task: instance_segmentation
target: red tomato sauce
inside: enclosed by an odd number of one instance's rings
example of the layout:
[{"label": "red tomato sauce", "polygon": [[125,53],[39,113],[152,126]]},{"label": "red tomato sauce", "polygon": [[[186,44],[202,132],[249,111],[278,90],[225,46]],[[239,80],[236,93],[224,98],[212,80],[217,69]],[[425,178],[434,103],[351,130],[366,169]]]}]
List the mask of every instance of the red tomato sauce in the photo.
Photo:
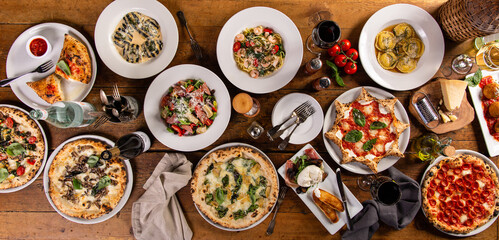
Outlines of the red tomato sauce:
[{"label": "red tomato sauce", "polygon": [[[493,136],[495,140],[499,141],[499,133],[495,132],[494,130],[494,126],[498,120],[498,118],[493,118],[495,117],[490,116],[488,109],[491,104],[499,100],[495,99],[487,99],[482,93],[482,104],[483,114],[490,134]],[[491,83],[495,81],[494,80],[491,76],[487,76],[482,78],[480,82],[479,87],[483,89],[486,85]]]},{"label": "red tomato sauce", "polygon": [[31,53],[35,56],[41,56],[45,54],[48,48],[47,42],[44,39],[40,38],[36,38],[31,41],[29,46]]}]

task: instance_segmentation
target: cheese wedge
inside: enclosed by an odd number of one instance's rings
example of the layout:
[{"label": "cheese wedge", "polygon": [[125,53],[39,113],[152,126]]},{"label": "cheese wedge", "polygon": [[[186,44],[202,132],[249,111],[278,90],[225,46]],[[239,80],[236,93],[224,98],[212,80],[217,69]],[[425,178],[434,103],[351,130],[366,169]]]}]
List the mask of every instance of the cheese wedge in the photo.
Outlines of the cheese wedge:
[{"label": "cheese wedge", "polygon": [[440,82],[445,108],[446,106],[447,110],[452,111],[460,107],[463,98],[465,94],[465,91],[467,86],[467,82],[460,80],[441,80]]}]

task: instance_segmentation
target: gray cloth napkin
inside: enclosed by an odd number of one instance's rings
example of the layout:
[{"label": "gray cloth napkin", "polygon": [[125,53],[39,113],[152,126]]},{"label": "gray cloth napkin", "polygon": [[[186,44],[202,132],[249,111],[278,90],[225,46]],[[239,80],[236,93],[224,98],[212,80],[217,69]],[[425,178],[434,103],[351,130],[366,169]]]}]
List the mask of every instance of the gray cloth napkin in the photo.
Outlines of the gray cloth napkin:
[{"label": "gray cloth napkin", "polygon": [[156,167],[154,171],[143,187],[147,191],[132,205],[132,225],[134,236],[138,239],[191,239],[193,234],[185,218],[180,205],[175,194],[176,192],[187,184],[192,175],[191,171],[192,165],[183,154],[175,153],[170,154],[166,153]]},{"label": "gray cloth napkin", "polygon": [[353,230],[348,230],[342,235],[342,239],[349,240],[370,239],[374,233],[379,227],[379,220],[392,227],[399,230],[407,226],[413,220],[420,208],[421,204],[421,200],[419,184],[414,180],[393,167],[390,167],[387,171],[389,176],[397,182],[401,188],[402,194],[400,201],[396,205],[387,206],[379,203],[373,200],[369,200],[362,203],[364,208],[352,219],[353,225]]}]

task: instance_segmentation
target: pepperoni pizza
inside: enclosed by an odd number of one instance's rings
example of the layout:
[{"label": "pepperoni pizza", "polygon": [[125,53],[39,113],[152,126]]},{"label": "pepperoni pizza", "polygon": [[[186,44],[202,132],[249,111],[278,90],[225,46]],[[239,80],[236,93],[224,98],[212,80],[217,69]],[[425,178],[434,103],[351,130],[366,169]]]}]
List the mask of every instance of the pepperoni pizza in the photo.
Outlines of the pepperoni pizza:
[{"label": "pepperoni pizza", "polygon": [[425,214],[431,223],[442,231],[454,233],[468,233],[485,224],[499,213],[499,182],[497,174],[490,165],[474,155],[461,154],[454,157],[447,158],[439,162],[429,169],[426,175],[421,188],[422,192],[422,207]]}]

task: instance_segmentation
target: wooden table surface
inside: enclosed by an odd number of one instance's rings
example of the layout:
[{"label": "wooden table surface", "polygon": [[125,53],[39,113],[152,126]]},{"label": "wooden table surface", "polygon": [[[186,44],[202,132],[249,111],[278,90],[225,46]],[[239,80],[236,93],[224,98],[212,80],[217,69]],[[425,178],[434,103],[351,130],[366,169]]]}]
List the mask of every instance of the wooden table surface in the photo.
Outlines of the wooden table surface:
[{"label": "wooden table surface", "polygon": [[[348,0],[326,1],[298,0],[251,0],[247,1],[231,0],[174,0],[162,2],[174,16],[178,10],[184,11],[191,30],[202,47],[207,58],[204,62],[197,62],[191,49],[186,31],[180,26],[176,17],[179,33],[179,43],[177,53],[168,67],[189,63],[203,65],[223,79],[232,97],[241,91],[229,82],[221,72],[216,59],[216,39],[225,22],[238,11],[255,6],[267,6],[277,9],[291,18],[300,31],[303,41],[309,35],[313,27],[308,20],[312,13],[323,10],[330,11],[342,30],[342,37],[351,40],[353,46],[358,49],[358,40],[362,28],[370,16],[383,7],[400,2],[395,0],[376,0],[370,1]],[[133,191],[125,207],[114,217],[103,223],[91,225],[76,224],[61,217],[50,205],[45,196],[41,176],[32,184],[19,192],[0,195],[0,239],[29,239],[33,238],[50,239],[67,238],[110,239],[133,238],[130,221],[132,204],[144,193],[143,185],[164,153],[173,151],[154,139],[152,146],[148,152],[132,160],[134,179]],[[220,139],[207,148],[185,154],[195,165],[203,154],[218,145],[230,142],[242,142],[254,145],[268,154],[277,168],[304,145],[291,145],[284,151],[278,151],[277,144],[264,137],[254,141],[245,131],[252,121],[259,121],[267,131],[271,126],[271,113],[274,105],[282,97],[289,93],[298,92],[309,94],[316,98],[325,112],[335,98],[349,89],[359,86],[381,87],[371,80],[360,65],[359,70],[354,76],[344,76],[346,87],[340,87],[335,84],[325,91],[316,92],[311,89],[311,82],[322,75],[331,74],[326,68],[312,76],[307,76],[300,70],[292,81],[280,90],[268,94],[252,95],[262,103],[261,113],[255,119],[249,119],[233,111],[229,125]],[[10,46],[23,31],[39,23],[54,22],[66,24],[79,30],[91,43],[95,51],[94,36],[95,24],[101,12],[111,1],[91,0],[82,1],[46,0],[35,1],[25,0],[9,1],[3,0],[0,15],[0,77],[6,78],[5,65]],[[211,226],[195,210],[188,187],[184,187],[177,194],[195,239],[213,239],[217,238],[240,239],[260,238],[287,239],[318,238],[339,239],[343,230],[331,236],[300,199],[290,190],[286,196],[278,214],[274,234],[270,236],[264,235],[271,218],[250,230],[239,232],[226,232]],[[48,138],[50,152],[66,139],[83,134],[96,134],[115,140],[127,133],[138,130],[143,130],[151,135],[142,112],[137,120],[124,124],[107,124],[94,131],[93,127],[70,129],[58,129],[46,123],[42,123]],[[142,106],[146,90],[155,77],[137,80],[124,78],[111,71],[101,60],[97,58],[98,74],[94,87],[84,101],[100,105],[98,90],[103,89],[110,94],[113,82],[119,83],[122,94],[136,97]],[[430,225],[420,211],[411,224],[399,231],[393,229],[382,223],[373,239],[430,239],[453,238],[440,232]],[[462,129],[439,136],[452,138],[456,149],[469,149],[488,155],[477,118],[470,124]],[[399,160],[394,166],[418,182],[428,164],[417,160],[406,157]],[[471,41],[456,43],[446,40],[445,58],[441,66],[448,66],[451,59],[471,47]],[[360,190],[356,185],[358,175],[344,171],[345,184],[361,202],[371,198],[369,194]],[[438,9],[446,0],[412,0],[407,3],[421,7],[435,17]],[[0,88],[0,103],[12,104],[28,109],[8,88]],[[333,169],[338,167],[326,151],[321,134],[310,142],[319,152]],[[498,239],[499,227],[497,221],[486,230],[470,239]],[[424,133],[424,128],[410,115],[411,126],[410,131],[412,139]],[[411,91],[392,92],[407,109]],[[305,50],[302,65],[313,57]],[[497,163],[499,157],[493,157],[493,161]],[[463,79],[462,75],[451,76]]]}]

